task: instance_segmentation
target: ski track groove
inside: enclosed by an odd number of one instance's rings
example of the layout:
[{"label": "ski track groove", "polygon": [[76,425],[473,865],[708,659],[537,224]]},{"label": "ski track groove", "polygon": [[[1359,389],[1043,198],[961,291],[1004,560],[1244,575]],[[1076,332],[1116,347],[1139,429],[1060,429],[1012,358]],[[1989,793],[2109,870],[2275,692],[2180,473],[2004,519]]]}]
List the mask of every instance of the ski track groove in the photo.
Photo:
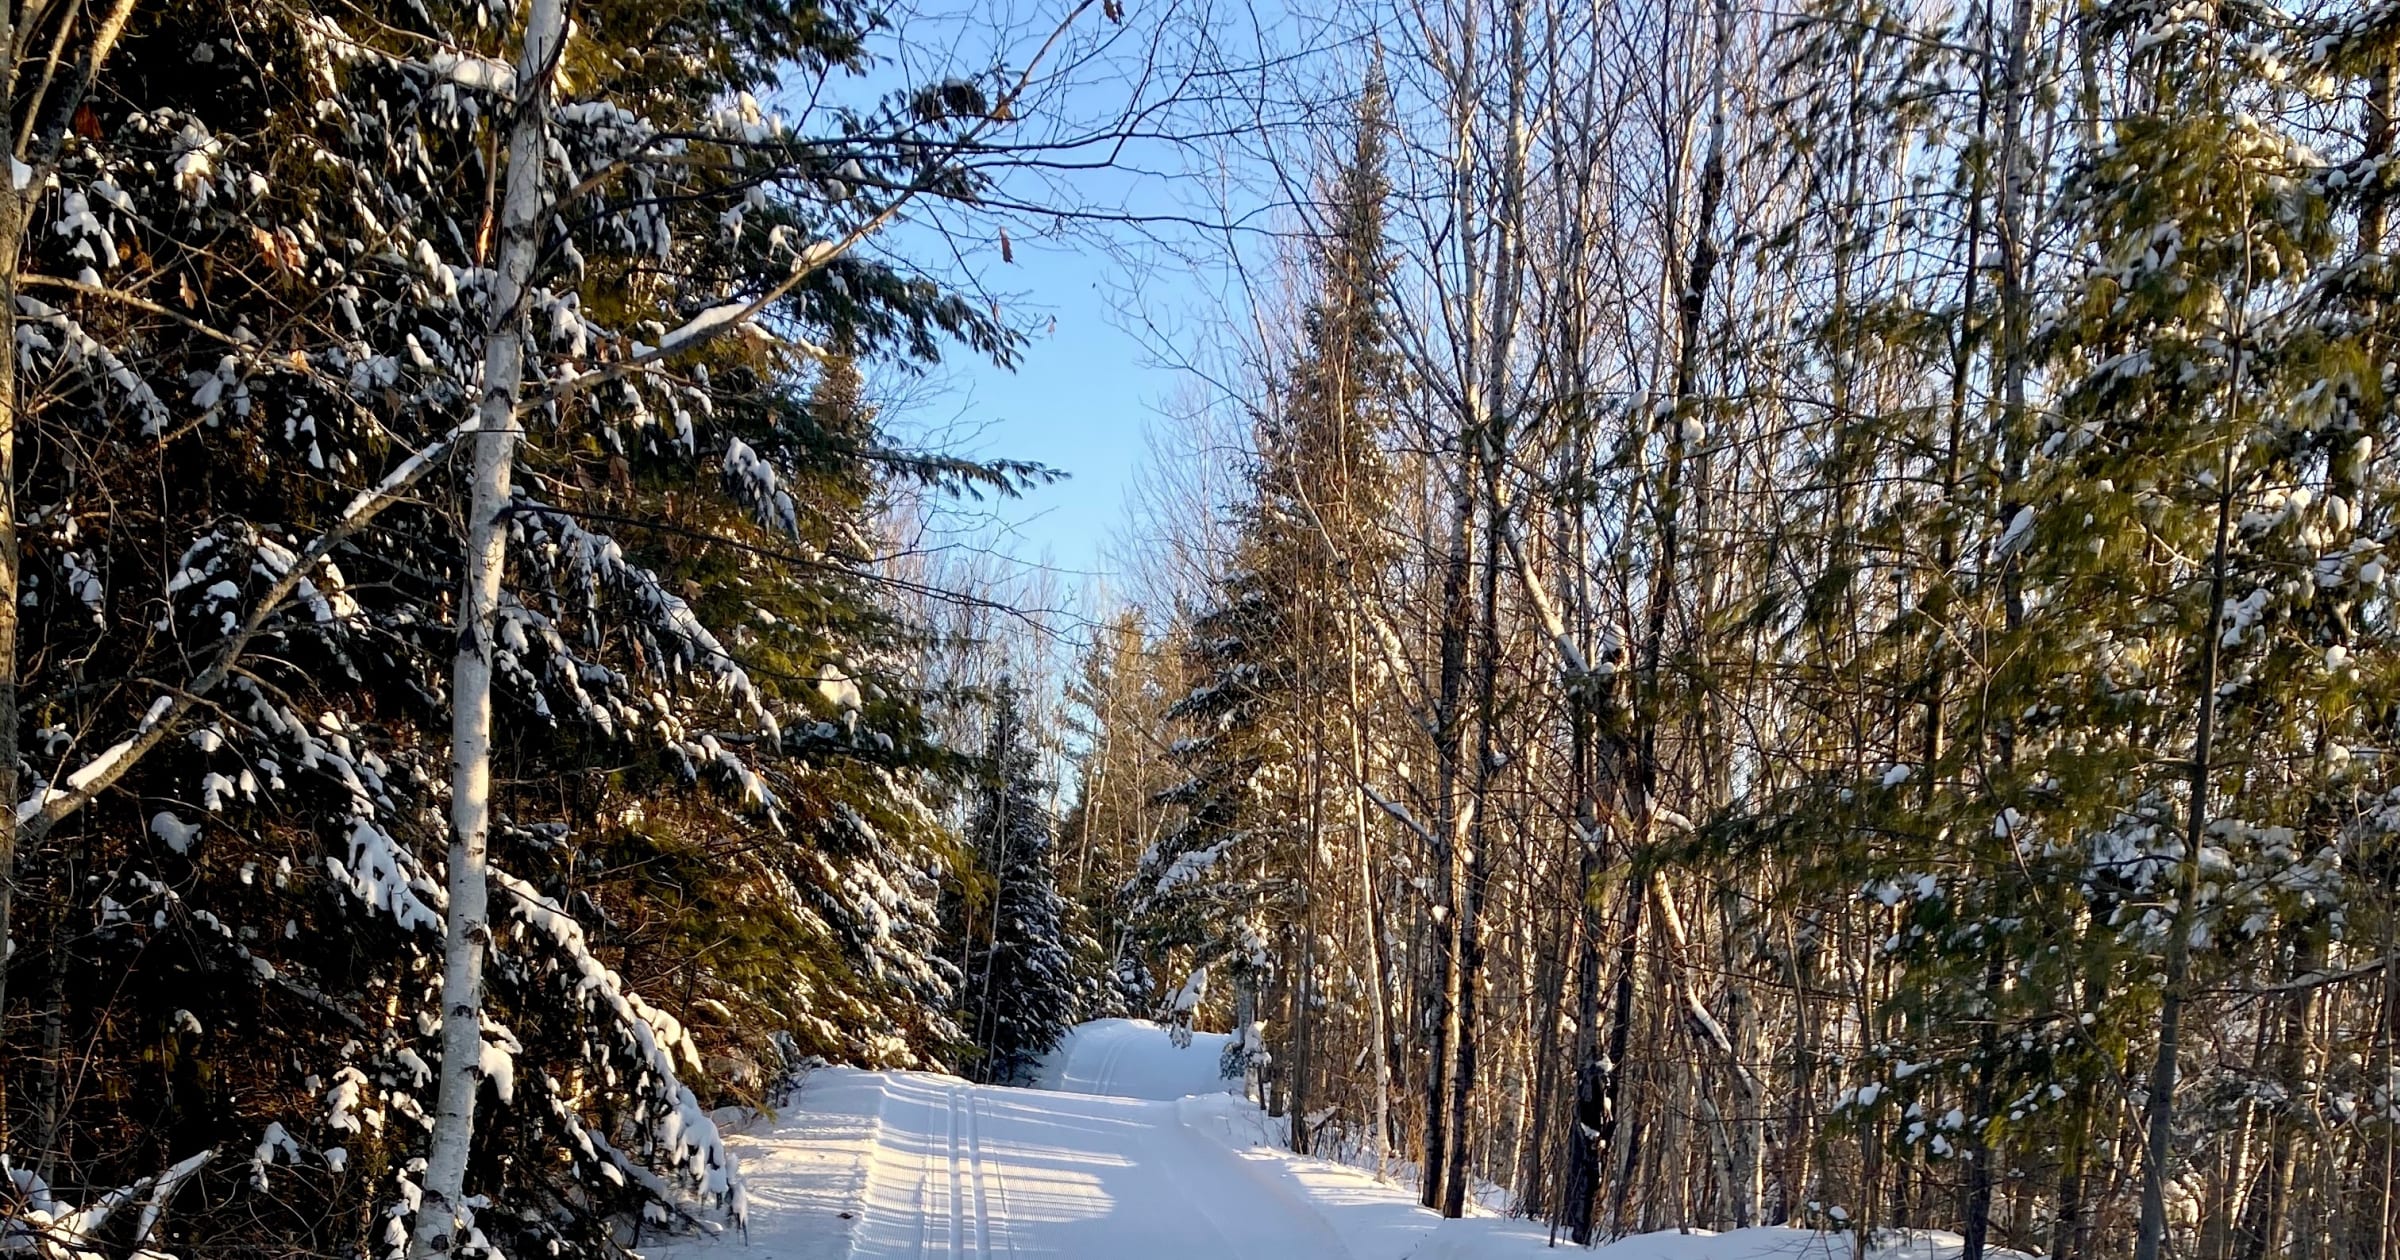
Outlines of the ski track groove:
[{"label": "ski track groove", "polygon": [[961,1087],[958,1097],[965,1137],[965,1157],[970,1197],[966,1206],[970,1216],[973,1253],[977,1258],[988,1258],[990,1254],[990,1229],[988,1195],[979,1129],[980,1112],[979,1095],[967,1087]]},{"label": "ski track groove", "polygon": [[1083,1079],[1071,1082],[1083,1092],[1094,1094],[1107,1094],[1111,1083],[1117,1079],[1117,1071],[1130,1039],[1119,1030],[1112,1030],[1104,1046],[1097,1072]]},{"label": "ski track groove", "polygon": [[1106,1093],[1110,1084],[1115,1081],[1126,1050],[1129,1039],[1120,1032],[1113,1040],[1108,1055],[1105,1060],[1101,1079],[1094,1084],[1098,1087],[1092,1092],[1099,1093]]},{"label": "ski track groove", "polygon": [[947,1165],[949,1248],[947,1254],[955,1259],[966,1255],[964,1249],[966,1204],[961,1191],[965,1171],[962,1167],[960,1133],[960,1093],[966,1086],[954,1084],[946,1093]]},{"label": "ski track groove", "polygon": [[[929,1146],[920,1156],[916,1190],[918,1233],[914,1256],[921,1258],[929,1255],[930,1232],[933,1215],[932,1193],[934,1184],[933,1169],[933,1154]],[[851,1250],[854,1258],[858,1252],[858,1245],[855,1241]],[[888,1095],[893,1101],[897,1101],[897,1095]]]},{"label": "ski track groove", "polygon": [[992,1236],[996,1231],[1006,1238],[1009,1228],[1005,1199],[1002,1195],[1002,1210],[996,1221],[991,1210],[991,1199],[1002,1190],[1002,1164],[986,1165],[982,1140],[982,1126],[987,1096],[979,1091],[965,1094],[966,1120],[975,1197],[977,1255],[987,1260],[994,1254]]},{"label": "ski track groove", "polygon": [[1013,1222],[1013,1214],[1008,1192],[1007,1179],[996,1170],[992,1180],[992,1188],[1000,1203],[999,1227],[1005,1243],[1006,1254],[1013,1257],[1019,1254]]},{"label": "ski track groove", "polygon": [[[1044,1254],[1067,1260],[1164,1260],[1191,1255],[1226,1260],[1351,1260],[1351,1252],[1318,1205],[1270,1163],[1256,1161],[1179,1102],[1071,1092],[1042,1093],[904,1073],[884,1078],[874,1115],[884,1160],[868,1159],[861,1187],[889,1186],[878,1209],[875,1193],[861,1193],[860,1219],[841,1253],[851,1260],[1003,1260]],[[1109,1089],[1130,1058],[1123,1039],[1102,1049],[1094,1072],[1076,1084],[1087,1089]],[[1091,1185],[1098,1210],[1078,1210],[1061,1178]],[[1180,1219],[1179,1238],[1160,1227]],[[1020,1173],[1032,1179],[1029,1187],[1010,1184]]]}]

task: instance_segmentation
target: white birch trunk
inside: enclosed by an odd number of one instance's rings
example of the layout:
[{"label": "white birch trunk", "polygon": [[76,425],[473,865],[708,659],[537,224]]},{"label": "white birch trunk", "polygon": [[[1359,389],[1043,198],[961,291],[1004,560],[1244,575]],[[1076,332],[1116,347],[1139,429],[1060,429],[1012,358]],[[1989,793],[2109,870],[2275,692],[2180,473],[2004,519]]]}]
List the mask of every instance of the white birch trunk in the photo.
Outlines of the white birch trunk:
[{"label": "white birch trunk", "polygon": [[481,1075],[481,977],[484,948],[489,941],[485,849],[490,818],[493,624],[504,568],[510,475],[520,431],[516,414],[524,360],[524,297],[539,242],[544,206],[541,165],[548,87],[564,28],[561,0],[532,0],[520,56],[489,331],[486,339],[458,615],[459,635],[453,674],[451,821],[442,1005],[442,1054],[436,1111],[411,1252],[412,1260],[446,1254],[466,1217],[464,1184]]}]

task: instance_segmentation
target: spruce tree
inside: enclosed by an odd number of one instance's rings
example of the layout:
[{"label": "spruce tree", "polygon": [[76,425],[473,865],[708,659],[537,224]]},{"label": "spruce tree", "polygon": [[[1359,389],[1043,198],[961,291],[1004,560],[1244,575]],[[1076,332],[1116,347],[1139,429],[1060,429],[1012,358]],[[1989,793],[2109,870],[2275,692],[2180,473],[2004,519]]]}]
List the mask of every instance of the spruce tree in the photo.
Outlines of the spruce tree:
[{"label": "spruce tree", "polygon": [[1396,381],[1386,293],[1390,267],[1384,235],[1389,94],[1378,65],[1366,77],[1345,152],[1326,178],[1323,226],[1310,244],[1310,283],[1292,369],[1257,415],[1246,499],[1235,507],[1237,537],[1232,557],[1210,592],[1211,606],[1191,611],[1181,635],[1184,673],[1197,682],[1164,715],[1183,732],[1172,751],[1186,778],[1157,797],[1174,815],[1138,874],[1134,910],[1154,953],[1173,950],[1231,980],[1245,1044],[1264,1048],[1269,1028],[1288,1062],[1269,1103],[1308,1106],[1317,1074],[1308,1053],[1332,972],[1316,955],[1318,940],[1344,925],[1327,916],[1360,866],[1321,863],[1329,835],[1344,836],[1356,863],[1369,863],[1370,827],[1361,790],[1373,691],[1363,603],[1393,560],[1383,528],[1392,490],[1384,446]]},{"label": "spruce tree", "polygon": [[1084,994],[1070,933],[1069,904],[1057,888],[1053,818],[1044,802],[1048,785],[1039,778],[1036,752],[1024,724],[1017,687],[1004,678],[994,698],[984,780],[979,783],[967,832],[989,877],[989,903],[966,955],[966,1021],[975,1042],[977,1079],[995,1083],[1021,1083],[1082,1015]]}]

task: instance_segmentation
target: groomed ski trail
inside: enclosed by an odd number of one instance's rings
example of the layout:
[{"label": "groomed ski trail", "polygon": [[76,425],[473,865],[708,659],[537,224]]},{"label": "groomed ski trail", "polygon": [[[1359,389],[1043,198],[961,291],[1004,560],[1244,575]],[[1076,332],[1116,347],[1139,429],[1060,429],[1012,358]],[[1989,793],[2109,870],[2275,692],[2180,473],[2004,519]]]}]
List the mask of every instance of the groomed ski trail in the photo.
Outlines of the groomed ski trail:
[{"label": "groomed ski trail", "polygon": [[[1532,1260],[1545,1252],[1546,1231],[1534,1223],[1489,1216],[1444,1221],[1419,1208],[1408,1190],[1347,1166],[1293,1155],[1268,1145],[1272,1126],[1240,1095],[1217,1093],[1160,1099],[979,1086],[945,1075],[827,1068],[812,1074],[780,1118],[731,1139],[743,1168],[749,1203],[747,1232],[713,1240],[644,1238],[636,1250],[649,1260],[1356,1260]],[[1852,1237],[1759,1227],[1717,1235],[1665,1233],[1632,1237],[1587,1254],[1594,1260],[1847,1260],[1856,1253]],[[1925,1233],[1870,1248],[1872,1260],[1957,1260],[1958,1238]],[[1127,1068],[1140,1054],[1102,1040],[1088,1047],[1093,1079]],[[1125,1078],[1129,1086],[1148,1089],[1167,1077],[1153,1066]]]},{"label": "groomed ski trail", "polygon": [[1077,1025],[1040,1065],[1033,1084],[1047,1090],[1169,1101],[1183,1096],[1240,1091],[1241,1080],[1224,1078],[1220,1069],[1232,1036],[1220,1033],[1189,1033],[1184,1045],[1178,1046],[1167,1028],[1145,1020],[1101,1019]]},{"label": "groomed ski trail", "polygon": [[[853,1260],[976,1260],[1028,1256],[1165,1260],[1204,1256],[1225,1260],[1303,1256],[1353,1260],[1341,1239],[1297,1188],[1282,1183],[1250,1156],[1191,1123],[1178,1103],[972,1085],[954,1078],[919,1074],[831,1073],[822,1103],[803,1095],[803,1106],[859,1105],[856,1089],[877,1091],[875,1146],[846,1256]],[[782,1222],[753,1213],[752,1247],[773,1246]]]},{"label": "groomed ski trail", "polygon": [[[1177,1047],[1162,1028],[1141,1021],[1107,1020],[1079,1026],[1038,1074],[1046,1090],[978,1086],[947,1075],[826,1068],[811,1074],[780,1116],[731,1138],[748,1189],[748,1229],[716,1240],[644,1238],[636,1248],[648,1260],[1528,1260],[1547,1252],[1547,1230],[1535,1223],[1480,1214],[1444,1221],[1419,1208],[1408,1189],[1347,1165],[1293,1155],[1279,1147],[1279,1128],[1217,1074],[1225,1036],[1202,1034]],[[1856,1239],[1785,1228],[1637,1235],[1586,1254],[1594,1260],[1849,1260]],[[1879,1240],[1871,1260],[1957,1260],[1961,1239],[1931,1233]]]}]

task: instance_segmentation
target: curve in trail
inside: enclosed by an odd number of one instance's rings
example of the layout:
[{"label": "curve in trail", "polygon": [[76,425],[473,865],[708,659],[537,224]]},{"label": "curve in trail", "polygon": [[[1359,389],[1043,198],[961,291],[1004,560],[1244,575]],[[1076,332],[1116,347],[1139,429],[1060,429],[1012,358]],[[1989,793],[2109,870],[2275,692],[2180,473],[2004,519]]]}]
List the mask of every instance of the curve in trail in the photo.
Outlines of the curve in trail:
[{"label": "curve in trail", "polygon": [[1133,1038],[1118,1030],[1117,1034],[1105,1038],[1105,1051],[1101,1066],[1085,1092],[1121,1096],[1139,1096],[1131,1093],[1120,1084],[1122,1078],[1121,1067],[1127,1049]]},{"label": "curve in trail", "polygon": [[1177,1046],[1165,1027],[1145,1020],[1107,1019],[1078,1024],[1045,1059],[1034,1079],[1040,1087],[1057,1091],[1166,1101],[1189,1094],[1227,1092],[1241,1088],[1239,1082],[1226,1080],[1219,1071],[1231,1035],[1220,1033],[1193,1033],[1187,1045]]},{"label": "curve in trail", "polygon": [[1180,1192],[1203,1211],[1223,1245],[1198,1255],[1245,1257],[1307,1257],[1311,1260],[1350,1260],[1346,1245],[1316,1207],[1289,1185],[1267,1175],[1250,1158],[1193,1128],[1183,1117],[1178,1103],[1154,1103],[1172,1133],[1162,1133],[1159,1146],[1180,1152],[1174,1161],[1188,1169]]}]

